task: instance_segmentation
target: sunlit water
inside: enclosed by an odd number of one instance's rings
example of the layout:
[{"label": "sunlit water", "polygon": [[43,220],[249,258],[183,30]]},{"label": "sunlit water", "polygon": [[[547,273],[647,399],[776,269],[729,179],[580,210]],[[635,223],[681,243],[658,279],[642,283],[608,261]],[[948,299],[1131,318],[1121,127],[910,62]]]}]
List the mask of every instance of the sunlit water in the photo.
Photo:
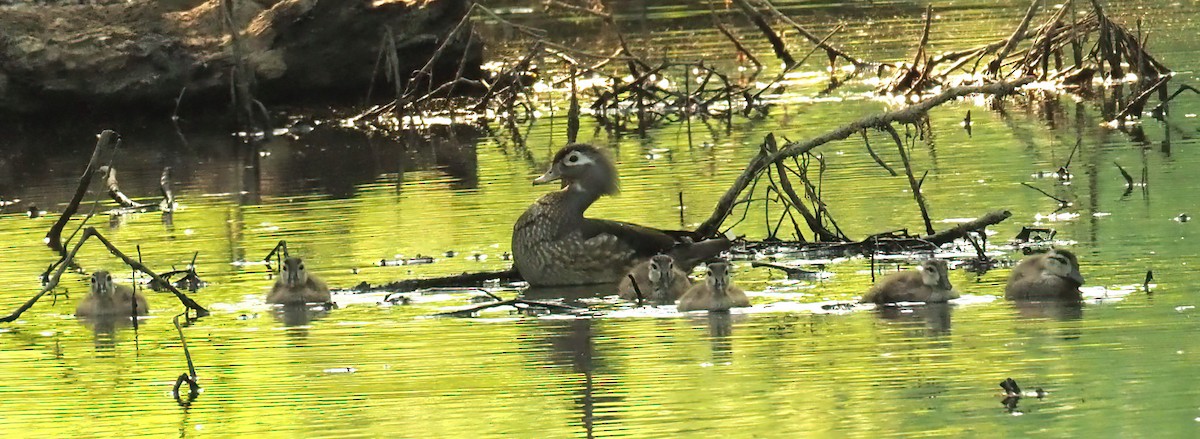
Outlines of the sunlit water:
[{"label": "sunlit water", "polygon": [[[1081,309],[1020,308],[1001,299],[1006,268],[976,276],[957,269],[950,278],[968,297],[949,307],[881,311],[821,306],[859,297],[871,283],[866,260],[829,265],[830,277],[819,281],[787,282],[780,274],[739,262],[735,281],[749,290],[756,307],[728,316],[683,316],[669,310],[635,310],[609,299],[593,304],[605,312],[593,318],[526,317],[501,308],[470,319],[426,317],[469,304],[476,292],[450,290],[414,295],[410,304],[383,304],[384,294],[334,296],[341,307],[300,326],[285,326],[262,301],[272,279],[260,260],[281,238],[333,287],[505,268],[512,221],[546,189],[529,183],[565,139],[565,118],[544,116],[525,128],[527,147],[472,127],[435,131],[432,138],[372,136],[322,126],[298,139],[282,138],[249,155],[227,133],[184,121],[182,138],[160,121],[113,125],[73,120],[74,126],[6,132],[0,165],[0,197],[22,200],[0,214],[0,309],[12,310],[39,289],[39,275],[55,258],[41,239],[69,198],[98,130],[116,127],[125,138],[117,164],[125,193],[153,200],[162,166],[173,166],[181,209],[166,226],[158,213],[95,218],[89,223],[155,269],[183,268],[197,251],[198,272],[210,284],[192,296],[214,313],[184,329],[204,392],[187,408],[169,395],[174,378],[188,369],[171,317],[183,309],[170,295],[148,292],[152,313],[139,327],[99,336],[73,319],[74,306],[87,289],[85,274],[64,275],[57,302],[47,296],[17,322],[0,326],[0,434],[6,437],[177,436],[430,437],[463,436],[567,437],[796,436],[1195,436],[1200,428],[1200,389],[1193,384],[1200,351],[1194,222],[1172,220],[1200,206],[1197,97],[1183,94],[1166,122],[1147,120],[1136,133],[1110,130],[1095,103],[1077,104],[1068,96],[1050,106],[1017,98],[1000,113],[966,102],[947,105],[931,113],[935,139],[912,150],[915,169],[929,171],[924,190],[937,228],[1001,208],[1014,216],[994,229],[994,243],[1008,241],[1024,224],[1050,226],[1080,254],[1092,299]],[[854,82],[825,99],[814,99],[826,79],[812,66],[768,118],[734,118],[730,128],[693,122],[691,145],[683,123],[652,129],[645,138],[609,136],[585,119],[580,139],[609,147],[619,162],[623,194],[597,202],[588,214],[667,228],[695,227],[769,134],[803,140],[885,107],[863,96],[870,86]],[[840,225],[852,238],[899,228],[922,229],[905,177],[891,177],[873,163],[858,139],[818,148],[829,163],[822,191]],[[917,38],[924,3],[777,3],[823,35],[838,21],[848,26],[835,40],[864,59],[906,60]],[[655,56],[732,60],[734,50],[711,28],[707,5],[616,2],[626,32]],[[1183,83],[1198,83],[1196,2],[1138,2],[1109,6],[1123,23],[1143,15],[1155,51]],[[957,49],[1006,36],[1025,9],[1024,2],[967,1],[935,6],[933,49]],[[541,18],[539,2],[505,2],[511,20],[542,27],[579,44],[610,49],[611,37],[593,20]],[[1005,409],[997,384],[1006,377],[1049,393]],[[86,270],[129,271],[98,245],[88,245],[77,260]],[[1070,186],[1033,176],[1064,163],[1078,139]],[[1058,204],[1019,183],[1027,182],[1074,202],[1066,218],[1045,219]],[[767,221],[757,207],[733,232],[761,239]],[[1137,176],[1145,167],[1150,185],[1127,196],[1116,161]],[[764,62],[776,62],[753,28],[738,30]],[[380,268],[379,260],[432,255],[433,264]],[[1135,288],[1153,268],[1157,285],[1150,296]],[[882,136],[872,138],[885,161],[899,163]],[[971,137],[958,126],[968,109],[975,123]],[[30,203],[50,213],[34,220],[24,213]],[[488,38],[504,38],[501,28],[484,25]],[[513,298],[519,290],[498,288],[496,294]],[[97,184],[86,200],[105,196]]]}]

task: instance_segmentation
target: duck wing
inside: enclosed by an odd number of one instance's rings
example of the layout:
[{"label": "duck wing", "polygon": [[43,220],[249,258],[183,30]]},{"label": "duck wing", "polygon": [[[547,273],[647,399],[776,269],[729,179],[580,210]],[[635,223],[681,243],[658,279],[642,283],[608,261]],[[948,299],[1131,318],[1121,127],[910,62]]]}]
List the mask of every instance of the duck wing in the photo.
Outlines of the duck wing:
[{"label": "duck wing", "polygon": [[670,251],[676,244],[676,240],[671,236],[656,229],[625,222],[585,218],[580,228],[583,238],[588,239],[603,234],[615,236],[620,242],[632,248],[639,257],[648,257]]}]

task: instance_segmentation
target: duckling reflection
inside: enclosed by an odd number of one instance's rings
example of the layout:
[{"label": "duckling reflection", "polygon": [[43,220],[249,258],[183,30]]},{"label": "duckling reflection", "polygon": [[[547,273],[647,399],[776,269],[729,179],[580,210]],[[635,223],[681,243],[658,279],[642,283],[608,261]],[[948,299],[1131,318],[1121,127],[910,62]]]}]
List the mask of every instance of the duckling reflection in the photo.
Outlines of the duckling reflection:
[{"label": "duckling reflection", "polygon": [[919,264],[915,270],[909,270],[893,273],[883,278],[860,300],[864,303],[874,303],[879,304],[901,302],[915,302],[938,303],[945,302],[959,297],[959,293],[954,290],[949,280],[947,263],[943,260],[935,259],[927,259]]},{"label": "duckling reflection", "polygon": [[1079,302],[1083,299],[1079,288],[1085,281],[1080,272],[1078,259],[1071,251],[1057,249],[1052,249],[1045,253],[1026,257],[1014,267],[1005,290],[1005,297],[1010,300],[1061,301]]},{"label": "duckling reflection", "polygon": [[675,303],[690,287],[691,283],[685,272],[675,267],[674,260],[671,256],[659,254],[654,256],[649,260],[639,264],[632,269],[630,273],[636,282],[631,281],[628,276],[622,279],[618,289],[620,298],[631,301],[638,301],[638,292],[646,296],[650,303],[657,305],[666,305]]},{"label": "duckling reflection", "polygon": [[306,270],[305,265],[301,258],[290,257],[284,260],[282,268],[282,275],[276,281],[266,299],[266,303],[277,304],[331,303],[331,296],[326,284]]},{"label": "duckling reflection", "polygon": [[[705,317],[709,332],[709,337],[712,354],[712,362],[715,364],[728,364],[732,362],[733,351],[731,337],[733,333],[732,323],[735,316],[730,314],[725,312],[711,312]],[[741,318],[745,316],[737,316],[735,317]]]},{"label": "duckling reflection", "polygon": [[742,289],[731,283],[731,263],[724,261],[720,261],[707,264],[707,274],[705,282],[692,286],[679,301],[678,310],[682,312],[699,310],[718,311],[727,311],[734,307],[751,307],[749,300]]},{"label": "duckling reflection", "polygon": [[1017,300],[1012,302],[1020,317],[1030,319],[1047,319],[1059,321],[1068,321],[1081,320],[1083,316],[1083,306],[1082,302],[1070,301],[1033,301]]},{"label": "duckling reflection", "polygon": [[144,297],[127,286],[114,284],[110,273],[102,270],[94,272],[91,276],[91,285],[90,292],[77,307],[75,314],[77,318],[119,318],[128,319],[132,316],[143,316],[148,314],[148,303]]},{"label": "duckling reflection", "polygon": [[890,306],[881,306],[876,309],[879,318],[887,321],[901,322],[924,323],[924,336],[935,337],[949,335],[951,331],[951,310],[954,306],[945,302],[939,303],[927,303],[921,306],[906,307]]},{"label": "duckling reflection", "polygon": [[325,305],[317,306],[304,303],[285,303],[275,309],[273,315],[276,320],[288,327],[303,326],[307,325],[328,315],[328,309]]}]

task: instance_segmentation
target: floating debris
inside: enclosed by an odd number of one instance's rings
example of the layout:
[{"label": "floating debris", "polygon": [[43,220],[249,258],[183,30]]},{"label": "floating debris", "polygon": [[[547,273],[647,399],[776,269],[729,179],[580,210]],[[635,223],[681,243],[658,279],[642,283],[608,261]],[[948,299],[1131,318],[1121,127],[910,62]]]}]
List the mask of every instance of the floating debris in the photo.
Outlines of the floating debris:
[{"label": "floating debris", "polygon": [[338,367],[336,368],[332,368],[324,369],[322,372],[326,374],[349,374],[356,373],[357,369],[350,367]]},{"label": "floating debris", "polygon": [[382,267],[397,266],[418,265],[431,264],[435,262],[434,258],[429,256],[423,256],[419,254],[412,258],[405,259],[402,255],[397,255],[396,259],[389,260],[387,259],[382,259],[376,264]]},{"label": "floating debris", "polygon": [[1182,213],[1171,219],[1174,221],[1182,223],[1190,221],[1190,217],[1187,213]]}]

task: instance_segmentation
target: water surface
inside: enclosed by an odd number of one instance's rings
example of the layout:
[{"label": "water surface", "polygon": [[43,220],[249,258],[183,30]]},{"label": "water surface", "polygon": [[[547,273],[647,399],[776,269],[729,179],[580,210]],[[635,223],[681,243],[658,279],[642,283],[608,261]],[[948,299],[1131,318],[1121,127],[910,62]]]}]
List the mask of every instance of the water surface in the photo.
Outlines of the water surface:
[{"label": "water surface", "polygon": [[[286,327],[262,301],[272,279],[260,260],[281,238],[333,287],[505,268],[512,221],[546,189],[529,185],[565,139],[564,110],[524,125],[524,147],[499,130],[458,126],[407,135],[365,134],[322,125],[298,138],[283,136],[252,152],[223,130],[185,118],[179,136],[166,120],[127,120],[120,124],[80,121],[52,128],[25,127],[5,132],[0,165],[0,197],[22,200],[0,214],[0,309],[13,309],[39,289],[39,275],[55,258],[41,239],[69,198],[98,130],[115,127],[125,138],[117,165],[125,193],[154,200],[162,166],[173,166],[181,209],[167,226],[157,213],[95,218],[88,223],[157,270],[185,266],[198,251],[197,267],[209,285],[192,296],[214,313],[184,329],[205,392],[187,408],[170,398],[171,384],[187,368],[171,317],[183,309],[169,295],[147,292],[153,312],[139,327],[98,336],[71,316],[86,287],[86,274],[66,274],[61,287],[71,297],[47,298],[0,332],[0,430],[4,436],[169,436],[396,437],[499,436],[537,437],[826,436],[1194,436],[1200,425],[1200,391],[1192,384],[1200,350],[1194,223],[1171,220],[1200,206],[1197,99],[1186,94],[1173,104],[1171,117],[1122,132],[1104,127],[1103,109],[1092,101],[1014,99],[999,113],[966,101],[931,112],[934,141],[913,148],[914,167],[929,171],[924,188],[936,228],[1002,208],[1014,216],[994,228],[993,243],[1004,243],[1026,225],[1051,226],[1081,257],[1092,295],[1113,297],[1074,308],[1019,307],[1001,299],[1006,268],[978,276],[956,269],[950,280],[972,299],[963,304],[897,312],[822,312],[819,302],[855,300],[871,283],[864,259],[829,266],[832,278],[791,284],[775,273],[739,262],[736,281],[752,292],[757,309],[725,317],[630,311],[613,300],[596,306],[614,313],[597,318],[525,317],[500,310],[471,319],[425,317],[469,302],[472,291],[432,291],[405,305],[380,305],[383,295],[336,296],[342,307],[303,325]],[[619,163],[623,193],[599,201],[588,214],[666,228],[695,227],[769,134],[803,140],[887,106],[865,96],[872,86],[859,79],[825,97],[822,67],[810,62],[767,118],[734,118],[729,126],[693,121],[691,141],[682,122],[653,128],[643,137],[609,135],[585,117],[580,139],[610,148]],[[820,147],[828,165],[822,191],[842,229],[853,238],[899,228],[922,229],[905,177],[889,177],[854,139]],[[780,2],[781,7],[822,35],[839,22],[848,26],[837,42],[864,59],[904,60],[917,39],[924,4],[905,2]],[[702,56],[733,69],[734,51],[711,26],[707,8],[684,2],[613,2],[624,30],[649,56],[687,59]],[[1182,83],[1197,84],[1197,2],[1134,1],[1108,7],[1120,21],[1153,27],[1152,48]],[[1024,12],[1024,2],[970,0],[937,5],[931,40],[934,50],[957,49],[1005,37]],[[608,50],[615,40],[591,18],[541,16],[539,2],[495,2],[509,20],[550,29],[558,39]],[[998,382],[1008,377],[1050,393],[1042,399],[1024,398],[1013,413],[1000,403]],[[496,58],[518,52],[526,45],[494,23],[481,23]],[[78,256],[81,267],[128,272],[119,261],[91,244]],[[768,218],[757,207],[732,232],[762,239]],[[1078,141],[1071,185],[1034,177],[1063,164]],[[1066,218],[1044,219],[1058,204],[1020,183],[1027,182],[1073,202]],[[1137,176],[1145,167],[1149,186],[1127,194],[1115,161]],[[751,27],[737,28],[762,61],[777,63]],[[434,264],[379,268],[378,260],[434,256]],[[1130,293],[1150,268],[1156,276],[1155,294]],[[872,142],[888,162],[898,164],[897,154],[875,133]],[[968,109],[975,123],[970,136],[958,126]],[[30,203],[49,214],[32,220],[24,212]],[[676,199],[684,193],[683,225]]]}]

